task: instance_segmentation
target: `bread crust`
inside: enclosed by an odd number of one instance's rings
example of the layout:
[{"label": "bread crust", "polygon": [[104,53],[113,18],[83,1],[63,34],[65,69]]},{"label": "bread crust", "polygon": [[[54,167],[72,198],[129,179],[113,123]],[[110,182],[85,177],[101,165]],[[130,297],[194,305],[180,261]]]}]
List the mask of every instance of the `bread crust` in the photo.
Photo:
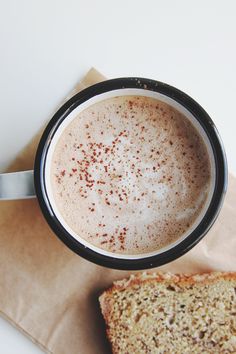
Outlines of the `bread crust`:
[{"label": "bread crust", "polygon": [[[138,286],[144,283],[161,282],[168,284],[177,284],[184,287],[184,286],[200,284],[204,285],[217,282],[217,281],[224,280],[236,281],[236,272],[211,272],[188,274],[184,274],[162,273],[163,272],[155,273],[138,273],[122,280],[115,281],[112,286],[103,292],[99,299],[101,309],[106,325],[106,330],[107,336],[111,344],[111,335],[109,325],[109,321],[111,312],[113,305],[113,301],[112,294],[116,291],[122,291],[133,287]],[[113,354],[119,354],[114,342],[112,345],[112,350]]]}]

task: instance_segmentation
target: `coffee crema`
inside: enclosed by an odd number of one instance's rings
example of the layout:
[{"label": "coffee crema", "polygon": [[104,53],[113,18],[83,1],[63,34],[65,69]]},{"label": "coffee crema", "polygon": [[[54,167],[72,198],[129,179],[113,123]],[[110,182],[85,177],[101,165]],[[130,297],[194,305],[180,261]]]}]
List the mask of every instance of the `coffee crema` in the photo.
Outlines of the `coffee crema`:
[{"label": "coffee crema", "polygon": [[176,241],[190,229],[205,206],[210,187],[211,167],[208,153],[204,141],[190,121],[181,113],[171,106],[154,98],[139,96],[120,96],[107,99],[94,104],[77,115],[61,134],[53,153],[51,169],[51,185],[56,205],[65,223],[79,236],[100,249],[116,253],[135,255],[156,251]]}]

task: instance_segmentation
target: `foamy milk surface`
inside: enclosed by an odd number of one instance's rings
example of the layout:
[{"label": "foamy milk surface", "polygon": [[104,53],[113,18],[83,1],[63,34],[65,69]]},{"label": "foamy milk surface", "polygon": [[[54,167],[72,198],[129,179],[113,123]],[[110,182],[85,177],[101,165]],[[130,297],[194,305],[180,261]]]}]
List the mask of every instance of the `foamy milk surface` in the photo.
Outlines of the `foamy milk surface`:
[{"label": "foamy milk surface", "polygon": [[128,254],[139,254],[157,250],[175,241],[189,229],[198,216],[205,204],[210,186],[210,162],[206,147],[200,135],[186,117],[167,104],[152,98],[140,96],[122,96],[104,100],[82,111],[64,130],[55,148],[51,170],[51,183],[55,201],[62,217],[74,232],[92,244],[107,251]]}]

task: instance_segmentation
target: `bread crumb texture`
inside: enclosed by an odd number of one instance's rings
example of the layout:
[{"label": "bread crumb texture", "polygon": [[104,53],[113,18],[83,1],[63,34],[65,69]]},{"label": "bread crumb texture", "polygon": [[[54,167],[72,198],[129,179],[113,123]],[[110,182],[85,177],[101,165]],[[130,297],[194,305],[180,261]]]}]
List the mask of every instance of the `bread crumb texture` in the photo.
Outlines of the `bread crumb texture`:
[{"label": "bread crumb texture", "polygon": [[229,273],[215,272],[189,276],[185,275],[175,275],[167,273],[149,274],[143,273],[122,281],[115,282],[113,287],[104,292],[99,298],[102,312],[107,326],[107,334],[111,344],[113,353],[118,354],[172,354],[195,353],[199,354],[236,353],[236,273]]}]

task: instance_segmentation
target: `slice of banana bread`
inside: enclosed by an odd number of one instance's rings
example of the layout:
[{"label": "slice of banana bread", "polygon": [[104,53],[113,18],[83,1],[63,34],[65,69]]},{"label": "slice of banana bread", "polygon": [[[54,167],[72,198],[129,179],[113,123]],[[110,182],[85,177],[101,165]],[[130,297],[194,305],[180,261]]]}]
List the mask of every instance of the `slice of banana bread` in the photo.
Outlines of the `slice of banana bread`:
[{"label": "slice of banana bread", "polygon": [[107,334],[111,344],[113,353],[118,354],[188,354],[199,354],[236,353],[236,273],[213,272],[213,273],[198,274],[191,276],[184,275],[162,274],[141,274],[132,276],[127,280],[115,282],[113,286],[102,294],[99,299],[102,311],[107,327]]}]

